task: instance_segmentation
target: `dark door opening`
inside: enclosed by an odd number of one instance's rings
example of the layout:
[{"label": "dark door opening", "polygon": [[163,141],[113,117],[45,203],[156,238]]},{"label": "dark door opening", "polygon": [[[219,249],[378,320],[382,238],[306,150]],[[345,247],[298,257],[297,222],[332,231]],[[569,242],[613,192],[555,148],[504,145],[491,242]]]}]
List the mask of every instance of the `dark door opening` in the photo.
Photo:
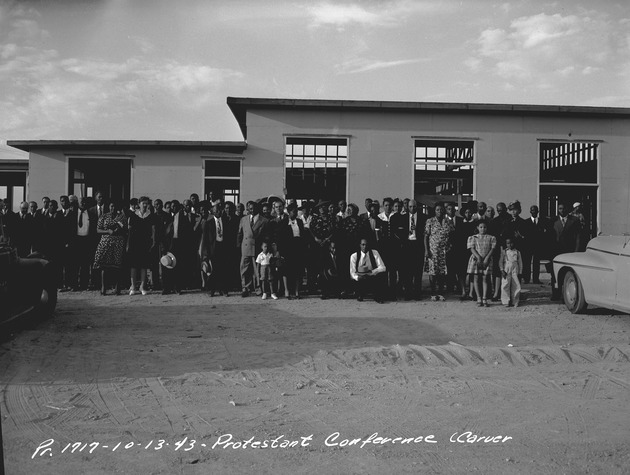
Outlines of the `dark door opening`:
[{"label": "dark door opening", "polygon": [[88,196],[93,196],[97,192],[102,192],[106,200],[120,200],[125,203],[130,200],[131,174],[131,160],[125,159],[91,159],[71,158],[69,161],[69,194],[74,194],[79,197]]}]

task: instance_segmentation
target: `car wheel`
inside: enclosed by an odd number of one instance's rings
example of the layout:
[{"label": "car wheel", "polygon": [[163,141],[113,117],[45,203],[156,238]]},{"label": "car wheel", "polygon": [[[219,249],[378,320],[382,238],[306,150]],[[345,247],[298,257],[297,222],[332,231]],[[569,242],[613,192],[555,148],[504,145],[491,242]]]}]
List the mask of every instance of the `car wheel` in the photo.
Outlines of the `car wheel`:
[{"label": "car wheel", "polygon": [[563,300],[568,310],[572,313],[576,314],[581,313],[586,309],[587,305],[584,294],[584,291],[580,280],[576,273],[572,270],[569,270],[565,275],[563,285]]}]

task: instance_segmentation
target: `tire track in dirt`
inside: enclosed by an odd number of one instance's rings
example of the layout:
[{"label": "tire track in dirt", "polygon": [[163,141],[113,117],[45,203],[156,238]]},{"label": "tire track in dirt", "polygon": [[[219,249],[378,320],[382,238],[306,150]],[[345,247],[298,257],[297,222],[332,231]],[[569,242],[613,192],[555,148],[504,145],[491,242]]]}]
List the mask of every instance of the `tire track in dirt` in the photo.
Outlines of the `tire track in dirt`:
[{"label": "tire track in dirt", "polygon": [[[366,421],[371,421],[372,426],[380,429],[379,434],[387,434],[388,437],[392,436],[407,438],[414,438],[418,436],[410,430],[400,426],[394,422],[391,418],[385,417],[380,412],[374,411],[365,411],[365,406],[349,397],[344,400],[352,409],[352,413],[364,415]],[[451,466],[449,462],[440,454],[436,452],[422,451],[419,458],[429,467],[437,473],[458,473]],[[313,381],[318,385],[323,385],[334,392],[348,394],[346,390],[334,382],[327,378],[319,377],[316,371],[309,373],[297,364],[287,366],[305,378]],[[339,352],[346,353],[342,350],[336,350],[331,352],[322,351],[318,351],[312,365],[308,364],[311,368],[324,367],[329,370],[329,366],[323,362],[318,364],[317,357],[325,359],[329,356],[333,356],[339,361],[345,361],[339,358]],[[401,354],[402,348],[399,344],[394,347],[387,349],[396,360],[400,359],[403,365],[407,360],[407,356]],[[371,454],[375,454],[364,447],[361,449]],[[370,422],[363,422],[369,426]]]},{"label": "tire track in dirt", "polygon": [[142,378],[141,382],[146,385],[153,395],[157,403],[159,408],[163,413],[171,428],[173,435],[180,436],[188,432],[192,432],[196,433],[199,439],[203,437],[205,431],[198,427],[194,419],[198,414],[190,414],[194,417],[188,417],[183,411],[180,405],[174,400],[173,396],[164,386],[158,376],[154,378]]},{"label": "tire track in dirt", "polygon": [[6,385],[4,393],[4,399],[8,414],[18,430],[23,432],[23,436],[35,444],[38,444],[44,440],[48,439],[50,434],[46,433],[39,424],[33,422],[39,418],[34,412],[28,403],[27,398],[27,385],[15,384],[13,385]]},{"label": "tire track in dirt", "polygon": [[80,420],[86,417],[89,412],[89,408],[86,404],[91,398],[96,388],[96,382],[91,382],[86,385],[77,385],[77,390],[80,392],[76,394],[67,402],[72,405],[68,410],[60,413],[51,419],[50,424],[53,427],[63,429],[68,432],[71,429],[67,425],[74,420]]}]

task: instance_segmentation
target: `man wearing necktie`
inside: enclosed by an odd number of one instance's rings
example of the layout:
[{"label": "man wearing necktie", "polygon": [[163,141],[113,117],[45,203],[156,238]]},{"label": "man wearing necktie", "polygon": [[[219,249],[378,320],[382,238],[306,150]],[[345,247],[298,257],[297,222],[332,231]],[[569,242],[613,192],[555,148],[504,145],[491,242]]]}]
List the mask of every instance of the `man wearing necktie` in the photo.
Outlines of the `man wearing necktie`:
[{"label": "man wearing necktie", "polygon": [[13,243],[17,249],[19,257],[26,257],[31,253],[32,241],[33,237],[32,232],[32,217],[29,212],[29,203],[25,201],[20,204],[20,210],[16,216],[13,225],[12,233]]},{"label": "man wearing necktie", "polygon": [[426,222],[427,216],[419,212],[416,200],[410,200],[408,204],[408,213],[403,216],[405,225],[401,237],[403,244],[403,250],[401,264],[401,269],[403,273],[403,287],[405,300],[420,299],[421,295],[421,289],[424,261],[424,254],[423,235]]},{"label": "man wearing necktie", "polygon": [[548,251],[551,245],[550,238],[552,237],[551,228],[551,224],[548,219],[539,215],[539,207],[533,204],[530,208],[530,218],[526,220],[527,227],[526,244],[524,251],[521,252],[523,263],[523,277],[524,283],[529,283],[531,277],[534,284],[540,284],[539,276],[541,259],[548,259]]},{"label": "man wearing necktie", "polygon": [[70,251],[72,260],[71,283],[72,290],[88,290],[91,271],[91,266],[94,260],[94,256],[96,245],[96,234],[97,218],[95,213],[87,209],[88,197],[82,197],[79,202],[79,208],[76,215],[77,219],[76,223],[74,239]]},{"label": "man wearing necktie", "polygon": [[350,260],[350,274],[351,278],[356,284],[356,293],[358,301],[363,301],[364,297],[369,293],[373,294],[376,303],[384,303],[384,293],[386,285],[386,280],[385,276],[386,268],[384,263],[378,251],[369,248],[367,239],[363,238],[360,242],[360,250],[352,254]]},{"label": "man wearing necktie", "polygon": [[227,259],[228,254],[226,246],[227,244],[224,235],[224,229],[226,225],[226,221],[222,215],[219,201],[212,207],[212,214],[203,222],[201,234],[201,238],[199,250],[199,255],[202,262],[209,260],[212,265],[212,272],[207,281],[207,286],[211,296],[218,290],[220,294],[228,296],[229,288],[229,281],[227,269],[228,264]]},{"label": "man wearing necktie", "polygon": [[[551,260],[560,254],[574,252],[578,252],[578,233],[579,227],[577,222],[573,217],[568,214],[568,207],[561,203],[558,206],[558,216],[553,224],[554,250]],[[548,269],[551,273],[552,295],[552,299],[560,299],[560,292],[555,288],[556,281],[552,265],[548,265]]]}]

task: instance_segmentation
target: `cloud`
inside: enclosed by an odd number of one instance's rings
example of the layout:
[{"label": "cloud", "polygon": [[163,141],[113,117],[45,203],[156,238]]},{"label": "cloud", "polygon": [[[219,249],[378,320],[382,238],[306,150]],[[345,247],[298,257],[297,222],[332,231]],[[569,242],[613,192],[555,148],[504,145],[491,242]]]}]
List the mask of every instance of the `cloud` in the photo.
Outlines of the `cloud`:
[{"label": "cloud", "polygon": [[337,70],[338,74],[351,74],[376,70],[381,69],[389,68],[426,61],[427,59],[419,58],[417,59],[408,59],[389,61],[384,61],[361,59],[355,59],[347,61],[342,64],[337,66]]},{"label": "cloud", "polygon": [[493,72],[503,79],[517,81],[544,81],[552,76],[567,77],[578,71],[587,74],[621,64],[628,61],[628,48],[623,46],[625,41],[624,28],[620,28],[605,15],[594,12],[582,12],[578,15],[540,14],[514,19],[507,29],[495,28],[485,30],[481,32],[477,41],[477,54],[466,62],[469,68],[475,72],[482,67]]},{"label": "cloud", "polygon": [[435,14],[451,12],[456,7],[456,3],[448,2],[404,0],[371,3],[373,2],[356,2],[346,3],[325,1],[306,7],[307,12],[310,18],[310,24],[311,28],[334,27],[341,30],[348,26],[355,25],[371,27],[395,27],[408,20],[414,15],[421,14]]}]

